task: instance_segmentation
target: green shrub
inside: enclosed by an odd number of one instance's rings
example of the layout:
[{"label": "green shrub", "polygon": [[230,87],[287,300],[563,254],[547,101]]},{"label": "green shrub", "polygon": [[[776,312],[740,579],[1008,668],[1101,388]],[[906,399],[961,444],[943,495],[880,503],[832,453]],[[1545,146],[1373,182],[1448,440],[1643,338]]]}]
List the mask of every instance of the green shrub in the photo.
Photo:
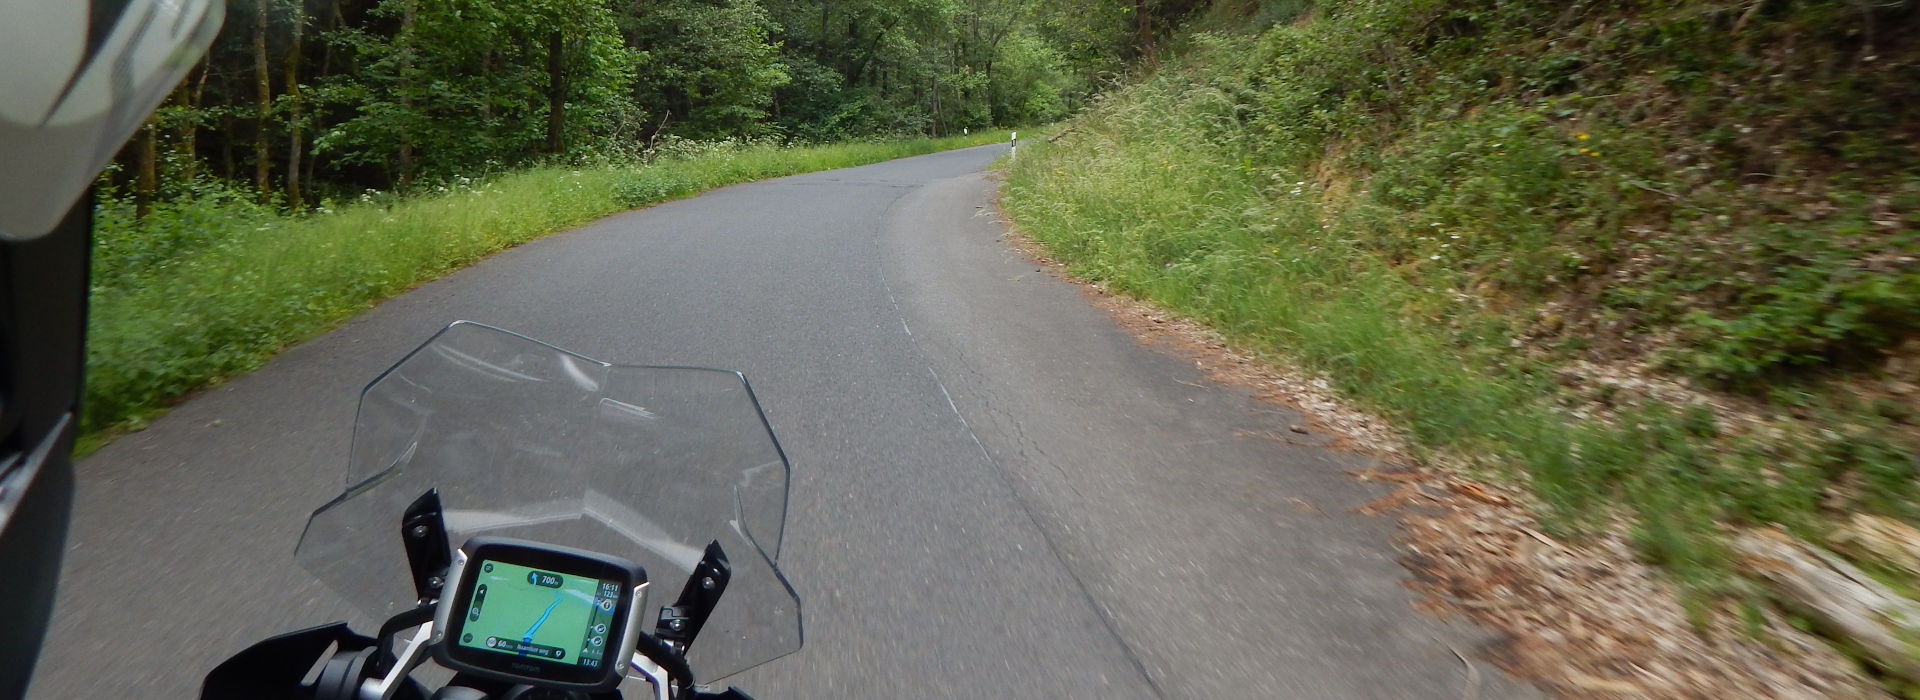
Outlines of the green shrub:
[{"label": "green shrub", "polygon": [[109,190],[101,193],[95,209],[92,260],[92,286],[109,287],[127,284],[143,276],[155,274],[190,255],[234,239],[246,231],[273,224],[280,217],[273,207],[255,203],[252,193],[232,189],[221,184],[203,181],[188,184],[178,196],[155,203],[147,219],[136,218],[133,198]]},{"label": "green shrub", "polygon": [[694,193],[697,188],[696,183],[679,168],[648,165],[623,174],[614,182],[614,196],[616,201],[624,207],[639,207]]},{"label": "green shrub", "polygon": [[1881,251],[1861,251],[1861,242],[1869,238],[1866,222],[1819,228],[1784,223],[1767,225],[1755,238],[1766,265],[1750,274],[1753,281],[1725,285],[1736,292],[1734,312],[1694,309],[1682,319],[1691,347],[1671,361],[1693,374],[1732,385],[1751,386],[1793,370],[1858,367],[1920,331],[1920,269],[1897,261],[1920,255],[1920,247],[1911,231],[1884,243]]}]

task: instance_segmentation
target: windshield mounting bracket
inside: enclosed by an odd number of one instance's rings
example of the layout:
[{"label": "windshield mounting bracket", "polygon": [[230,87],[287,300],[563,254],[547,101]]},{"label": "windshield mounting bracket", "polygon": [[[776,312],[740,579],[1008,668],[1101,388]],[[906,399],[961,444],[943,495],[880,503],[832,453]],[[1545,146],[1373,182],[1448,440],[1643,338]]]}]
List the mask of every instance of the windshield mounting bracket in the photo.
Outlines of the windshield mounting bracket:
[{"label": "windshield mounting bracket", "polygon": [[654,636],[683,653],[691,645],[727,588],[731,573],[731,567],[719,542],[715,539],[707,546],[703,558],[690,574],[676,601],[671,605],[661,607]]},{"label": "windshield mounting bracket", "polygon": [[422,605],[430,605],[438,599],[451,563],[451,549],[442,515],[442,508],[437,489],[428,489],[404,511],[401,526],[402,539],[408,558],[418,602]]}]

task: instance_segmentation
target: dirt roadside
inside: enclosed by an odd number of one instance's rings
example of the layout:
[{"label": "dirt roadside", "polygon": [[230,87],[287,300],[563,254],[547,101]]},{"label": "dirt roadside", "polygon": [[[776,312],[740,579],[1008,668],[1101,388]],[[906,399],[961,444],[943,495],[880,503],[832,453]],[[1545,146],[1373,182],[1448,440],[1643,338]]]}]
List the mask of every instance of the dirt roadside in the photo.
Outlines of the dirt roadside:
[{"label": "dirt roadside", "polygon": [[1564,542],[1544,534],[1535,515],[1537,503],[1521,488],[1473,479],[1443,457],[1418,458],[1391,423],[1340,400],[1327,382],[1275,358],[1234,346],[1201,323],[1074,276],[999,211],[995,210],[1008,227],[1007,243],[1055,275],[1080,285],[1090,302],[1149,347],[1190,360],[1215,382],[1246,388],[1261,400],[1298,409],[1310,422],[1295,429],[1332,436],[1331,447],[1373,456],[1375,467],[1352,473],[1355,478],[1391,484],[1392,494],[1360,508],[1364,513],[1397,516],[1402,526],[1398,546],[1421,612],[1442,617],[1460,616],[1501,633],[1502,641],[1476,652],[1480,658],[1557,696],[1573,698],[1890,698],[1850,659],[1768,610],[1744,619],[1733,611],[1718,611],[1704,627],[1691,623],[1673,583],[1636,558],[1623,526],[1581,542]]}]

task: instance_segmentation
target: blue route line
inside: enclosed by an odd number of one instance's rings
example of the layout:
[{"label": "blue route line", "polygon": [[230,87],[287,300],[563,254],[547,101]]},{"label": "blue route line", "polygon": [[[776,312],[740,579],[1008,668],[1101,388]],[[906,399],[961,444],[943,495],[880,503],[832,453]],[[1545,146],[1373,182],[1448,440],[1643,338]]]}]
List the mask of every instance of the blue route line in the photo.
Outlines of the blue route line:
[{"label": "blue route line", "polygon": [[543,614],[523,636],[523,642],[530,644],[533,635],[537,630],[548,618],[554,609],[562,602],[563,596],[559,591],[555,592],[556,597]]}]

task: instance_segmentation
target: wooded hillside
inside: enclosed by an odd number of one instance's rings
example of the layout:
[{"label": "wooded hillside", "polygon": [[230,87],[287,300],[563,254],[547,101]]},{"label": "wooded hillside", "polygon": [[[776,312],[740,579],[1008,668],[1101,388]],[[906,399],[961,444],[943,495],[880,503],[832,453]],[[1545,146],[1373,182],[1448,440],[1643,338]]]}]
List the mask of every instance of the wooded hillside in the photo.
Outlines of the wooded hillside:
[{"label": "wooded hillside", "polygon": [[632,157],[665,137],[815,142],[902,135],[942,136],[980,127],[1051,121],[1072,112],[1129,60],[1152,53],[1153,43],[1192,2],[1137,0],[594,0],[233,0],[218,42],[122,154],[107,183],[134,196],[143,214],[150,204],[212,181],[247,186],[261,199],[300,209],[324,196],[406,188],[415,181],[498,172],[538,158]]},{"label": "wooded hillside", "polygon": [[[1853,541],[1864,517],[1906,548],[1920,536],[1920,344],[1920,6],[1911,0],[1221,0],[1195,13],[1152,73],[1094,99],[1057,142],[1023,151],[1006,183],[1007,210],[1079,276],[1207,321],[1247,349],[1280,357],[1399,426],[1422,460],[1512,488],[1548,534],[1578,541],[1614,541],[1685,589],[1684,607],[1701,630],[1737,616],[1758,637],[1773,610],[1834,638],[1908,697],[1919,696],[1909,603],[1880,605],[1920,591],[1913,568]],[[1532,572],[1521,557],[1441,579],[1485,621],[1588,620],[1531,639],[1556,654],[1587,654],[1603,676],[1646,680],[1627,666],[1657,654],[1581,630],[1630,618],[1575,609],[1541,577],[1488,580],[1487,571]],[[1634,686],[1642,696],[1748,696],[1747,690],[1686,676],[1670,685]],[[1641,597],[1626,612],[1681,606]],[[1727,680],[1754,676],[1724,663],[1712,672]],[[1805,550],[1804,566],[1775,562],[1781,552]]]}]

